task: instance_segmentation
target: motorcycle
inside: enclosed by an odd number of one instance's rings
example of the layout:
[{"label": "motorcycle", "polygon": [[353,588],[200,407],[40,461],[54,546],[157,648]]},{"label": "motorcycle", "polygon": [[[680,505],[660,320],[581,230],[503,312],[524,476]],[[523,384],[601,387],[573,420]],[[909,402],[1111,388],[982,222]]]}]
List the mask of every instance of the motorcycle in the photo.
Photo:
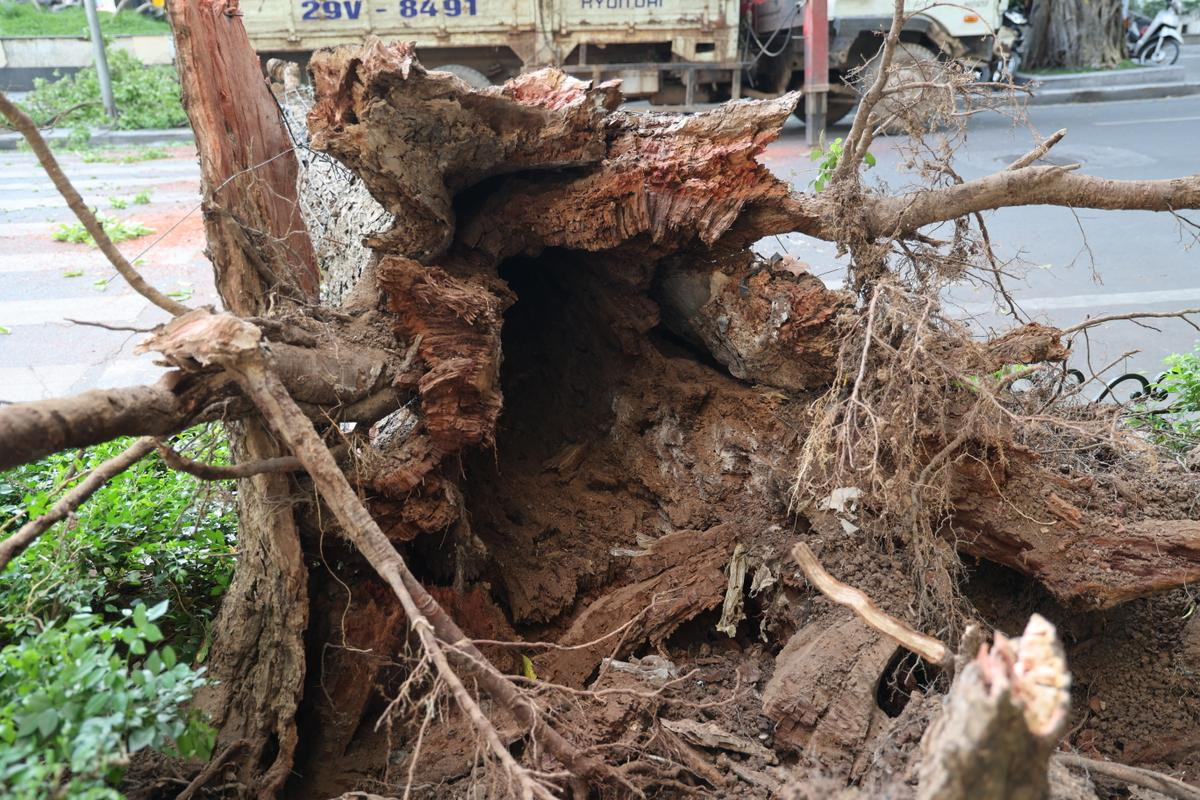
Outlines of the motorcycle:
[{"label": "motorcycle", "polygon": [[1171,0],[1168,4],[1151,19],[1138,15],[1133,15],[1127,22],[1126,48],[1129,57],[1143,64],[1158,66],[1174,65],[1180,57],[1183,40],[1180,32],[1181,24],[1181,11],[1180,0]]},{"label": "motorcycle", "polygon": [[1005,82],[1013,79],[1021,64],[1024,50],[1025,30],[1028,23],[1028,17],[1019,10],[1011,9],[1002,13],[1001,26],[995,37],[995,49],[989,68],[989,80],[996,82]]}]

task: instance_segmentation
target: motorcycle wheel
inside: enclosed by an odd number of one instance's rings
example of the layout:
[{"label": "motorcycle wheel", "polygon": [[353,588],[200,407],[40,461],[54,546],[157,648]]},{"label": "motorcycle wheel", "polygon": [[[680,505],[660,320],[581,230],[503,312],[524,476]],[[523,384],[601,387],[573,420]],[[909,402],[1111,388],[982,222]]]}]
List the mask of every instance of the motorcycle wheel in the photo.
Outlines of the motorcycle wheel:
[{"label": "motorcycle wheel", "polygon": [[1162,43],[1158,50],[1157,56],[1153,59],[1152,63],[1158,66],[1165,66],[1174,65],[1178,60],[1180,56],[1180,47],[1177,41],[1170,39],[1165,39]]}]

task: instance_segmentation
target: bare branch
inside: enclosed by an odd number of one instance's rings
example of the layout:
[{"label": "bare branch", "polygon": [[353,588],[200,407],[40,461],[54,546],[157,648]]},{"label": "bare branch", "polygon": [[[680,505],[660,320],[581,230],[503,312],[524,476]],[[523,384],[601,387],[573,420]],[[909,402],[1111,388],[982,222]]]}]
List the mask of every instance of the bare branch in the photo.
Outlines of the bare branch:
[{"label": "bare branch", "polygon": [[855,172],[868,146],[863,143],[869,127],[869,121],[874,108],[883,96],[887,83],[890,78],[890,67],[904,21],[904,0],[895,0],[892,21],[879,55],[880,67],[876,80],[862,100],[846,139],[842,158],[833,175],[832,182],[839,182]]},{"label": "bare branch", "polygon": [[1195,307],[1180,310],[1159,312],[1133,312],[1109,315],[1088,319],[1082,322],[1061,330],[1063,337],[1085,329],[1115,321],[1126,320],[1131,321],[1148,318],[1182,318],[1186,320],[1186,316],[1200,314],[1200,307]]},{"label": "bare branch", "polygon": [[210,464],[185,457],[164,443],[159,441],[156,446],[165,463],[172,468],[206,480],[241,479],[264,473],[292,472],[302,470],[303,466],[295,456],[285,456],[242,463],[228,466]]},{"label": "bare branch", "polygon": [[73,512],[112,478],[122,472],[154,449],[155,441],[152,437],[144,437],[116,456],[105,461],[89,473],[81,482],[62,497],[43,515],[26,523],[12,536],[0,542],[0,570],[5,569],[12,559],[19,555],[37,539],[41,534]]},{"label": "bare branch", "polygon": [[1068,133],[1066,128],[1059,130],[1046,139],[1029,152],[1016,160],[1009,165],[1006,170],[1014,170],[1029,166],[1041,158]]},{"label": "bare branch", "polygon": [[1095,773],[1156,792],[1177,800],[1200,800],[1200,790],[1170,776],[1149,770],[1123,764],[1092,759],[1069,753],[1057,753],[1053,757],[1064,765]]},{"label": "bare branch", "polygon": [[1116,180],[1076,174],[1066,167],[1052,166],[1031,166],[1000,172],[967,182],[939,189],[913,192],[879,199],[869,204],[867,215],[869,234],[873,236],[902,235],[932,223],[954,219],[974,212],[1015,206],[1047,204],[1078,208],[1121,210],[1173,211],[1185,208],[1200,208],[1200,176],[1157,180]]},{"label": "bare branch", "polygon": [[167,296],[149,284],[118,250],[96,217],[66,176],[32,119],[0,92],[0,112],[27,141],[50,178],[73,212],[117,271],[122,275],[132,288],[148,300],[174,316],[186,313],[189,307]]},{"label": "bare branch", "polygon": [[919,632],[884,612],[862,591],[839,581],[826,571],[807,544],[800,542],[793,549],[791,554],[811,584],[832,601],[849,608],[867,625],[878,632],[894,640],[932,664],[948,669],[952,666],[952,654],[942,642]]}]

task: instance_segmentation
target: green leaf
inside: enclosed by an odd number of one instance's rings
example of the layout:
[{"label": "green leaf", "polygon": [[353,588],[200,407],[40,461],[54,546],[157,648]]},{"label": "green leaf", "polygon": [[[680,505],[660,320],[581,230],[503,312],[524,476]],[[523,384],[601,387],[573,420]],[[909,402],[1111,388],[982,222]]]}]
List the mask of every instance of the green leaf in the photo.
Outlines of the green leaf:
[{"label": "green leaf", "polygon": [[5,326],[0,325],[0,335],[11,335],[11,329]]},{"label": "green leaf", "polygon": [[69,278],[80,277],[84,275],[84,272],[81,268],[76,270],[72,270],[64,273],[63,277]]},{"label": "green leaf", "polygon": [[868,151],[864,156],[864,161],[868,167],[872,167],[876,166],[877,161],[874,155]]},{"label": "green leaf", "polygon": [[52,708],[47,708],[37,715],[37,726],[39,731],[43,737],[48,737],[54,732],[58,725],[59,721],[59,716],[57,711]]},{"label": "green leaf", "polygon": [[167,612],[169,601],[165,599],[145,611],[145,617],[147,620],[154,621],[162,617]]},{"label": "green leaf", "polygon": [[522,668],[524,677],[530,680],[536,681],[538,678],[532,660],[526,655],[522,654]]},{"label": "green leaf", "polygon": [[150,745],[154,741],[155,732],[153,728],[149,727],[136,729],[129,737],[129,748],[130,752],[136,752]]}]

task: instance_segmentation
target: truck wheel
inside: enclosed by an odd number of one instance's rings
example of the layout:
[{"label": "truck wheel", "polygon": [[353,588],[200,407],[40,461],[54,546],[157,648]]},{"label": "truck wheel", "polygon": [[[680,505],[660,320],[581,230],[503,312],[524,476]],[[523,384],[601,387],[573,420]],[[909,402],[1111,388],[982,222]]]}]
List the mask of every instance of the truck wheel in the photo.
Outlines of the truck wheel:
[{"label": "truck wheel", "polygon": [[[944,114],[951,109],[940,108],[946,101],[945,93],[925,87],[905,90],[882,98],[873,109],[882,126],[882,132],[890,135],[903,134],[914,128],[918,130],[934,130],[944,124]],[[920,44],[900,42],[894,51],[890,86],[933,81],[941,69],[937,52]],[[861,92],[865,94],[875,82],[879,74],[880,59],[877,53],[862,71],[858,84]]]},{"label": "truck wheel", "polygon": [[[835,96],[831,94],[827,99],[826,120],[826,125],[834,125],[843,119],[854,109],[858,102],[858,97]],[[805,121],[805,102],[802,97],[793,113],[801,121]]]},{"label": "truck wheel", "polygon": [[486,88],[492,85],[488,78],[482,73],[475,69],[464,65],[454,64],[448,64],[433,68],[429,71],[445,72],[452,74],[464,81],[470,87],[477,90]]}]

